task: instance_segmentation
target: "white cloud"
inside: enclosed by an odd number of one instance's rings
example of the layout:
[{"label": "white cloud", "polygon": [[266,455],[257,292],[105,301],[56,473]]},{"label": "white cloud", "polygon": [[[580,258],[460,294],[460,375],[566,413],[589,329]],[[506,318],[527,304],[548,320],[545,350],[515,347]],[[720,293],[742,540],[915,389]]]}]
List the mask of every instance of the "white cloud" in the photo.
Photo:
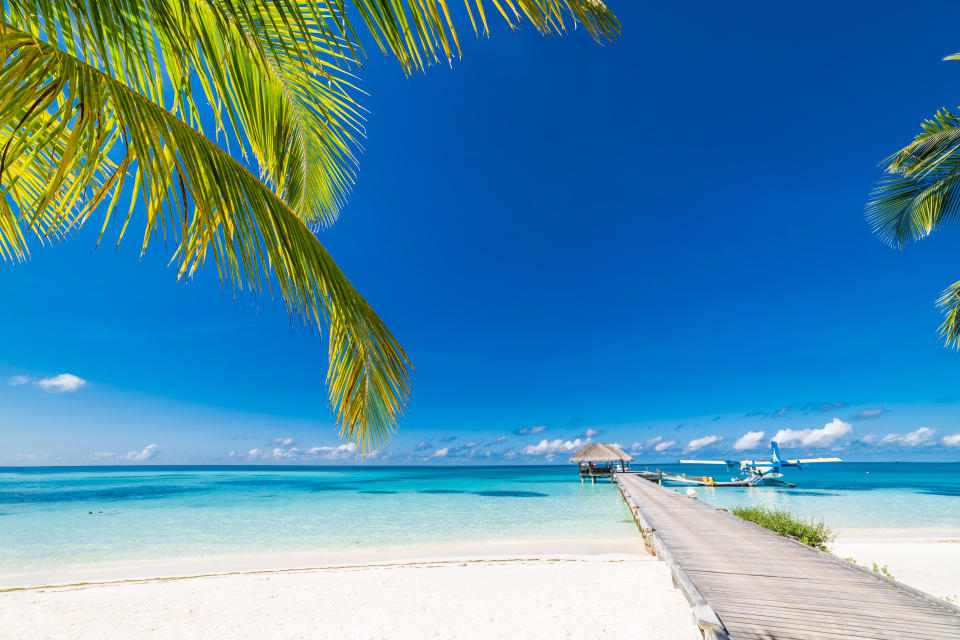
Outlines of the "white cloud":
[{"label": "white cloud", "polygon": [[445,447],[443,448],[437,449],[434,453],[432,457],[445,457],[447,456],[449,452],[449,448]]},{"label": "white cloud", "polygon": [[521,428],[516,431],[517,434],[522,435],[528,435],[533,434],[540,433],[548,429],[548,425],[538,425],[530,427]]},{"label": "white cloud", "polygon": [[529,445],[523,448],[521,452],[526,455],[549,455],[558,453],[575,451],[584,445],[584,441],[578,438],[572,441],[568,440],[557,439],[550,441],[544,439],[535,445]]},{"label": "white cloud", "polygon": [[505,435],[502,435],[484,445],[488,447],[506,442],[507,438]]},{"label": "white cloud", "polygon": [[920,446],[934,444],[935,429],[927,427],[922,427],[914,431],[906,434],[903,436],[903,442],[908,446]]},{"label": "white cloud", "polygon": [[873,409],[868,409],[859,411],[856,415],[856,419],[861,420],[875,418],[879,417],[886,413],[886,410],[883,408],[875,408]]},{"label": "white cloud", "polygon": [[[308,449],[305,453],[312,457],[327,459],[342,459],[355,456],[359,448],[354,442],[333,446],[318,446]],[[367,455],[372,457],[378,453],[374,451],[370,451]]]},{"label": "white cloud", "polygon": [[150,444],[140,451],[130,451],[124,456],[126,460],[135,461],[145,461],[153,459],[159,452],[159,448],[157,444]]},{"label": "white cloud", "polygon": [[786,429],[780,430],[772,439],[782,445],[798,445],[810,447],[816,447],[829,446],[841,438],[853,434],[853,428],[850,424],[835,418],[820,429],[804,429],[800,430]]},{"label": "white cloud", "polygon": [[744,450],[756,449],[761,447],[765,433],[764,431],[748,431],[735,442],[733,446],[734,449],[739,451]]},{"label": "white cloud", "polygon": [[[355,456],[358,449],[357,445],[353,442],[334,446],[317,446],[304,450],[297,447],[276,447],[269,451],[265,451],[258,448],[251,449],[248,453],[249,457],[275,461],[320,459],[331,460],[345,459]],[[377,456],[377,451],[367,453],[369,457]]]},{"label": "white cloud", "polygon": [[879,442],[880,445],[899,445],[911,447],[920,446],[926,446],[935,444],[935,430],[928,427],[921,427],[914,431],[902,435],[894,433],[884,436]]},{"label": "white cloud", "polygon": [[672,440],[664,441],[660,442],[654,446],[654,450],[659,453],[663,452],[669,449],[674,446],[676,442]]},{"label": "white cloud", "polygon": [[28,462],[33,463],[48,460],[51,454],[46,453],[42,454],[30,453],[18,453],[13,454],[12,459],[17,462]]},{"label": "white cloud", "polygon": [[597,429],[593,428],[589,428],[584,432],[583,437],[588,439],[592,438],[600,433],[601,432]]},{"label": "white cloud", "polygon": [[633,442],[629,449],[630,452],[640,452],[643,448],[643,443],[639,442]]},{"label": "white cloud", "polygon": [[290,446],[295,443],[295,439],[291,437],[278,437],[273,439],[273,443],[283,446]]},{"label": "white cloud", "polygon": [[477,440],[471,441],[464,444],[462,446],[463,449],[471,449],[476,447],[483,443],[482,438]]},{"label": "white cloud", "polygon": [[73,392],[78,390],[86,385],[87,381],[72,374],[67,373],[63,373],[55,376],[45,378],[38,380],[35,384],[46,391],[60,393]]},{"label": "white cloud", "polygon": [[942,441],[944,445],[949,446],[960,446],[960,432],[954,434],[948,435],[943,437]]},{"label": "white cloud", "polygon": [[11,386],[21,386],[30,383],[32,379],[30,377],[23,375],[13,375],[8,380],[8,384]]},{"label": "white cloud", "polygon": [[432,443],[428,441],[421,441],[415,446],[414,451],[420,451],[425,450],[431,448]]},{"label": "white cloud", "polygon": [[686,448],[687,451],[692,452],[707,447],[723,439],[716,435],[709,435],[703,437],[694,439],[689,442]]}]

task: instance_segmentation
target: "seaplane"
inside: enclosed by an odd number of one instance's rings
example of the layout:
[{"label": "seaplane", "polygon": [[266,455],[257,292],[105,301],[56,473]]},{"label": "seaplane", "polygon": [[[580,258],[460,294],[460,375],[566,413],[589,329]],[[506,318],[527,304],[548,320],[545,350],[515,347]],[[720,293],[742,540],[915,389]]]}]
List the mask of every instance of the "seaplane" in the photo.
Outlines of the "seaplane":
[{"label": "seaplane", "polygon": [[731,478],[730,482],[716,482],[713,478],[705,477],[692,477],[684,475],[663,474],[663,479],[672,482],[712,486],[783,486],[793,488],[795,484],[783,480],[783,469],[788,468],[802,469],[802,465],[815,463],[842,462],[840,458],[832,457],[786,460],[782,458],[777,441],[771,441],[771,447],[772,451],[770,460],[766,461],[745,460],[741,461],[725,460],[678,460],[683,464],[703,464],[724,465],[731,471],[739,467],[740,471],[739,476]]}]

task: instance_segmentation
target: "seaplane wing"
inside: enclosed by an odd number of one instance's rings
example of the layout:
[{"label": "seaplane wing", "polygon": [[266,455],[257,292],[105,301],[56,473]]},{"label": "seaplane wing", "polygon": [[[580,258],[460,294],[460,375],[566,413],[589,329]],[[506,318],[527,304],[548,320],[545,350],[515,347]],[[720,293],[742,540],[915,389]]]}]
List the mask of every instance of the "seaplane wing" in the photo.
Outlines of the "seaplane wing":
[{"label": "seaplane wing", "polygon": [[788,462],[792,464],[803,463],[814,463],[837,462],[842,462],[843,460],[839,458],[833,457],[835,458],[821,458],[807,459],[789,460]]}]

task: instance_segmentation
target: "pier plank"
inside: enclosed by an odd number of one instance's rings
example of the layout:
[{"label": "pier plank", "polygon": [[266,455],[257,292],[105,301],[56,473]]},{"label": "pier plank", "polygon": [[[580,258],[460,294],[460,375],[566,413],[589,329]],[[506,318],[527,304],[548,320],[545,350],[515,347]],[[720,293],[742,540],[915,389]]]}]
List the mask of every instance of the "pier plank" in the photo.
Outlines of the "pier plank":
[{"label": "pier plank", "polygon": [[616,480],[651,549],[666,561],[700,620],[714,620],[713,624],[700,623],[706,637],[740,640],[876,640],[889,638],[943,640],[960,639],[960,609],[892,580],[859,569],[844,562],[706,504],[629,473],[617,473]]}]

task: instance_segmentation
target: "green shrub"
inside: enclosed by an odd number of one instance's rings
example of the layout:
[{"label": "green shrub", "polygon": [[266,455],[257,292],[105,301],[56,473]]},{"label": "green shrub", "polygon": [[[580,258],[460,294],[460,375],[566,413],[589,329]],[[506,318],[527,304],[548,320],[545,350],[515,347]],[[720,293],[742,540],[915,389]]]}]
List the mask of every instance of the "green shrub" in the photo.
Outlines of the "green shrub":
[{"label": "green shrub", "polygon": [[892,573],[891,573],[886,565],[882,566],[879,566],[875,563],[873,563],[872,569],[874,572],[887,577],[891,579],[895,579]]},{"label": "green shrub", "polygon": [[[873,572],[887,577],[891,579],[895,579],[895,576],[891,573],[886,565],[880,566],[873,562],[872,567]],[[859,564],[853,557],[848,557],[843,559],[846,561],[855,564]],[[864,565],[859,565],[861,566],[866,566]]]},{"label": "green shrub", "polygon": [[803,520],[788,511],[763,507],[750,507],[741,505],[733,508],[732,513],[742,518],[756,523],[781,534],[792,537],[812,547],[826,551],[826,544],[834,540],[836,535],[823,521]]}]

